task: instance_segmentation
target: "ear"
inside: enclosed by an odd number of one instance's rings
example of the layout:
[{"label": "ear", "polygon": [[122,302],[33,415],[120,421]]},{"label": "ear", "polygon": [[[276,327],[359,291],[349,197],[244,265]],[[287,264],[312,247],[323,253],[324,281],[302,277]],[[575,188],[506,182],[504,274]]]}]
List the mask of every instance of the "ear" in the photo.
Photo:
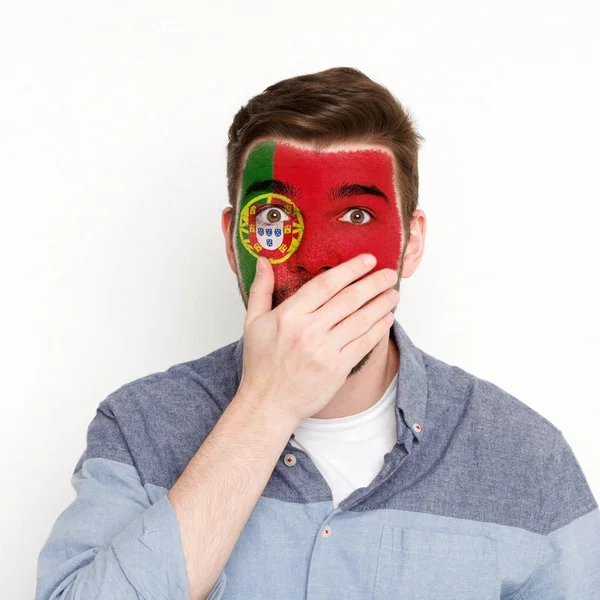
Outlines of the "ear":
[{"label": "ear", "polygon": [[426,214],[421,210],[415,210],[411,219],[409,240],[406,246],[403,261],[401,278],[409,278],[416,270],[422,258],[424,247],[426,232]]},{"label": "ear", "polygon": [[237,276],[237,267],[233,244],[233,229],[235,221],[234,209],[230,206],[222,211],[221,225],[225,240],[227,257],[231,269]]}]

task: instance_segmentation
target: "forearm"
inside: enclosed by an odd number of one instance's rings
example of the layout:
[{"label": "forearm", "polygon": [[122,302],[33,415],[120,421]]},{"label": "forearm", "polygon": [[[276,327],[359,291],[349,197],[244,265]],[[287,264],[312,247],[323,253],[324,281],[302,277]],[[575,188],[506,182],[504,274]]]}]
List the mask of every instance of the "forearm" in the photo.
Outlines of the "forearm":
[{"label": "forearm", "polygon": [[269,480],[278,458],[298,423],[276,411],[274,405],[239,390],[168,494],[179,522],[189,582],[189,600],[204,600],[214,586],[261,495]]}]

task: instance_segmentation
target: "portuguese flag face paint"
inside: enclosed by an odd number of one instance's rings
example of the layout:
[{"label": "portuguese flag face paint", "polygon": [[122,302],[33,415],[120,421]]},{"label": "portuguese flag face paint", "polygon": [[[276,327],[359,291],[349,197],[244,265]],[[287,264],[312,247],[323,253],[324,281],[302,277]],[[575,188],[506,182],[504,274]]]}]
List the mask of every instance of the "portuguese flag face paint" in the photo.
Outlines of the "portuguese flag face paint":
[{"label": "portuguese flag face paint", "polygon": [[247,157],[242,176],[241,192],[236,219],[236,246],[239,272],[244,289],[248,292],[253,280],[258,256],[266,256],[272,264],[275,275],[274,307],[314,276],[363,252],[374,253],[378,261],[376,269],[389,268],[397,270],[399,265],[402,232],[398,200],[394,185],[393,159],[391,153],[372,148],[320,152],[306,149],[288,142],[262,141],[253,147]]}]

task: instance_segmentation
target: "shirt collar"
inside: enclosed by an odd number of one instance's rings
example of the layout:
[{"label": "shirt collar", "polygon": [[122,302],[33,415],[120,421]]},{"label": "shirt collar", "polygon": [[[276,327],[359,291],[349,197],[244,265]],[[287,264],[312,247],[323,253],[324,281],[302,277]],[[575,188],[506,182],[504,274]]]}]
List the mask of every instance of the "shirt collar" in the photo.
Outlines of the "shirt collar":
[{"label": "shirt collar", "polygon": [[396,402],[397,412],[403,419],[397,418],[398,443],[403,443],[409,452],[414,440],[422,441],[425,428],[424,424],[426,411],[428,386],[426,368],[421,351],[414,344],[398,321],[396,320],[392,326],[390,334],[396,343],[399,350],[399,365],[398,384],[396,396]]},{"label": "shirt collar", "polygon": [[[390,332],[400,352],[398,382],[396,394],[397,440],[399,444],[404,444],[406,450],[410,451],[414,439],[420,441],[423,437],[425,427],[424,422],[427,400],[427,375],[422,353],[414,344],[398,321],[395,320]],[[234,358],[237,375],[238,387],[241,380],[243,365],[243,335],[237,342],[234,352]]]}]

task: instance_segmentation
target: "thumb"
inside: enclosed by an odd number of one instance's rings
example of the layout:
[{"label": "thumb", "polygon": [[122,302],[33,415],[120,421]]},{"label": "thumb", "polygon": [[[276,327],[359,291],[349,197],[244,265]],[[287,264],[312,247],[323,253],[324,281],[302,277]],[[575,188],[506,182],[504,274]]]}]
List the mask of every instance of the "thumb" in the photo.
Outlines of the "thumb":
[{"label": "thumb", "polygon": [[264,257],[258,257],[256,265],[256,273],[249,291],[247,309],[246,322],[249,323],[272,309],[272,297],[274,286],[274,274],[272,266],[269,260]]}]

